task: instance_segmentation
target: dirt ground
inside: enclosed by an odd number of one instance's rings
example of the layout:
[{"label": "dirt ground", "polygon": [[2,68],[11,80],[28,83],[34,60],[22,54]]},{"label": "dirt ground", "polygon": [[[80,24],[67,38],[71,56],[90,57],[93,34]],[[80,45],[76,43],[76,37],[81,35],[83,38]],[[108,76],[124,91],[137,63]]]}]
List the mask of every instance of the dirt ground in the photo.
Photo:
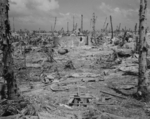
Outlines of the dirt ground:
[{"label": "dirt ground", "polygon": [[[104,50],[100,48],[88,46],[81,46],[68,49],[70,51],[64,55],[57,54],[59,49],[55,49],[54,58],[55,62],[51,63],[46,60],[47,56],[40,51],[33,51],[27,54],[26,58],[27,64],[27,69],[21,69],[18,76],[19,87],[23,96],[29,100],[34,105],[40,119],[77,119],[116,119],[147,119],[149,115],[145,112],[148,110],[147,104],[141,101],[138,101],[133,98],[132,95],[136,91],[137,79],[137,75],[132,74],[121,71],[119,67],[125,62],[131,66],[136,64],[137,58],[130,58],[122,59],[121,64],[111,61],[111,56],[112,52],[109,48]],[[69,60],[74,67],[67,67]],[[80,99],[75,101],[75,95],[77,94]],[[82,97],[84,97],[86,101],[81,101]],[[48,78],[43,78],[43,74]]]},{"label": "dirt ground", "polygon": [[[14,54],[14,59],[16,66],[18,70],[16,71],[20,92],[24,99],[28,100],[28,106],[20,109],[20,113],[14,116],[14,118],[38,119],[146,119],[150,118],[149,115],[149,104],[141,100],[136,100],[133,95],[136,91],[137,83],[138,62],[138,58],[136,57],[121,58],[114,61],[112,55],[113,51],[109,47],[105,48],[102,47],[82,46],[78,47],[68,48],[69,52],[63,55],[59,54],[60,47],[54,49],[54,62],[47,61],[48,57],[41,49],[41,47],[36,47],[30,52],[26,54],[26,68],[24,68],[24,61],[21,54],[17,57],[18,53]],[[6,117],[1,117],[2,119],[6,119]],[[11,115],[11,119],[13,119]]]}]

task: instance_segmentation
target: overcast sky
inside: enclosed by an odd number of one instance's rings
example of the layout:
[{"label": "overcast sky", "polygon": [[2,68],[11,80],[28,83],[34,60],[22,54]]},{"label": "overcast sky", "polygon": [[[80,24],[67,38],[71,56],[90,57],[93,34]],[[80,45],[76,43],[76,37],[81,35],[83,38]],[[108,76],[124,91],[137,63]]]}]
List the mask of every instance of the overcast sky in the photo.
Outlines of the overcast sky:
[{"label": "overcast sky", "polygon": [[[141,0],[10,0],[10,12],[9,10],[10,17],[11,27],[13,23],[13,16],[14,18],[15,27],[17,30],[19,29],[38,30],[39,28],[43,30],[51,30],[51,26],[54,25],[54,18],[57,17],[57,20],[56,29],[59,30],[63,27],[66,31],[67,27],[67,22],[69,22],[69,29],[72,30],[73,22],[73,16],[75,16],[75,21],[78,25],[78,29],[81,25],[81,14],[83,14],[84,20],[84,29],[90,29],[90,19],[92,18],[92,14],[95,13],[97,17],[96,28],[99,31],[102,27],[107,16],[107,22],[109,22],[109,16],[112,15],[114,28],[121,23],[121,27],[134,28],[135,24],[138,23],[139,19],[138,20],[139,2]],[[150,1],[148,0],[148,24],[150,27]]]}]

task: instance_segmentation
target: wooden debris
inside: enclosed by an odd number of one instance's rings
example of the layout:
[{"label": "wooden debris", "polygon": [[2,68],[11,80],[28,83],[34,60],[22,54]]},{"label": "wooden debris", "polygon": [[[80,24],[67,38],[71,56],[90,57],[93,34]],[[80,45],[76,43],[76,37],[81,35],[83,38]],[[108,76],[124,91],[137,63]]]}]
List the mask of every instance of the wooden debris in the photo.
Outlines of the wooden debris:
[{"label": "wooden debris", "polygon": [[112,94],[108,92],[102,91],[99,92],[106,94],[119,98],[124,99],[128,99],[126,97],[115,95],[117,94]]},{"label": "wooden debris", "polygon": [[107,118],[120,119],[134,119],[136,118],[131,118],[118,116],[113,114],[107,113],[102,113],[101,118]]},{"label": "wooden debris", "polygon": [[17,114],[19,115],[15,115],[4,117],[0,117],[0,119],[20,119],[18,118],[22,115]]}]

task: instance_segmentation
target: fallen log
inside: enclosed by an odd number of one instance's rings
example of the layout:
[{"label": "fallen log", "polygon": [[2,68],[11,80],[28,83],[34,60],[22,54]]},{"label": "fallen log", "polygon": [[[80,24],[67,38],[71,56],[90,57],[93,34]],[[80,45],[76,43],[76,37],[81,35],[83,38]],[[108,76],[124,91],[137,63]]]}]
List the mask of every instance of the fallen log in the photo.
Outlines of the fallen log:
[{"label": "fallen log", "polygon": [[51,85],[50,88],[53,92],[64,91],[68,91],[68,88],[64,87],[62,87],[58,84],[55,84],[55,83]]},{"label": "fallen log", "polygon": [[[123,117],[112,114],[108,113],[104,112],[106,113],[102,113],[101,118],[107,118],[120,119],[135,119],[135,118],[133,118]],[[140,118],[136,118],[136,119],[138,119]]]},{"label": "fallen log", "polygon": [[17,115],[13,115],[4,117],[0,117],[0,119],[17,119],[22,115],[19,114]]},{"label": "fallen log", "polygon": [[113,94],[103,91],[99,91],[102,93],[106,94],[119,98],[124,99],[128,99],[126,97],[120,96]]}]

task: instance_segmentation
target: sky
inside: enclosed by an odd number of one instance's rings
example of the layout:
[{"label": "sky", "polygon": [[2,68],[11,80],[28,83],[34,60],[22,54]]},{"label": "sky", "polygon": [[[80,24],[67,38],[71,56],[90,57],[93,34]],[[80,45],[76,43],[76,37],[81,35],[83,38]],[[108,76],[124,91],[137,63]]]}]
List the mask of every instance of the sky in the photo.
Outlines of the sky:
[{"label": "sky", "polygon": [[[116,29],[119,24],[121,23],[121,28],[127,28],[134,29],[135,24],[140,22],[139,21],[139,8],[140,0],[9,0],[10,5],[10,9],[9,14],[10,18],[11,28],[13,27],[13,17],[14,19],[14,25],[16,30],[22,29],[35,30],[40,30],[38,29],[50,31],[53,26],[55,21],[55,17],[57,17],[56,28],[56,30],[61,30],[59,29],[64,28],[64,30],[67,30],[67,22],[69,22],[69,30],[73,30],[73,15],[75,18],[75,24],[76,22],[79,29],[81,26],[81,14],[83,14],[83,29],[86,30],[91,30],[90,23],[91,20],[94,12],[97,17],[96,22],[96,30],[99,30],[103,28],[103,25],[106,19],[109,24],[108,28],[110,28],[110,15],[112,16],[112,20],[114,29]],[[148,4],[147,21],[149,27],[150,25],[150,1],[148,0]]]}]

